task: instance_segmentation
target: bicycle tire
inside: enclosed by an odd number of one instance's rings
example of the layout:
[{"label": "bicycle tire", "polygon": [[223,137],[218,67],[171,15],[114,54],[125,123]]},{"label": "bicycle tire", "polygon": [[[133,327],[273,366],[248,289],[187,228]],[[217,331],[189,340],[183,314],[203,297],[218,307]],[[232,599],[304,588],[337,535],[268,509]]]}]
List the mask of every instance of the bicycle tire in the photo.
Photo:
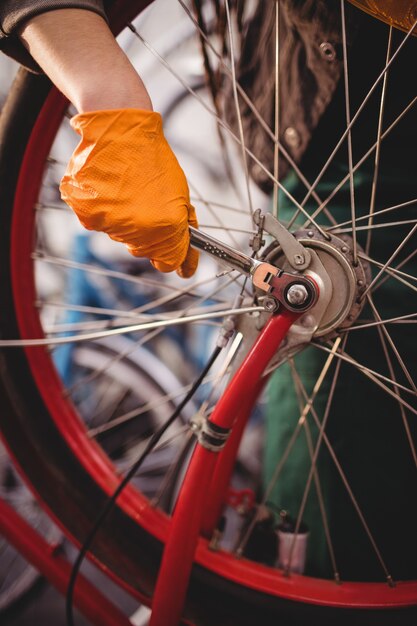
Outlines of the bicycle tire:
[{"label": "bicycle tire", "polygon": [[[37,347],[31,352],[38,355],[37,374],[28,361],[28,350],[3,350],[0,356],[2,378],[1,397],[4,405],[0,418],[5,438],[22,471],[54,518],[63,526],[76,543],[82,542],[99,510],[117,483],[106,460],[99,449],[94,451],[94,457],[84,463],[69,444],[72,436],[89,455],[93,451],[79,439],[80,433],[67,431],[65,439],[50,414],[36,377],[48,371],[48,378],[55,388],[50,388],[62,411],[60,383],[52,371],[47,351]],[[34,136],[46,144],[52,140],[56,130],[56,120],[50,124],[50,112],[58,108],[64,113],[65,103],[60,95],[53,91],[47,79],[20,71],[2,115],[0,133],[0,192],[2,199],[1,230],[4,236],[0,260],[5,278],[2,284],[3,304],[0,313],[2,338],[25,337],[23,316],[28,315],[33,332],[41,331],[38,320],[33,319],[34,313],[16,302],[13,281],[27,281],[28,290],[33,290],[31,258],[19,259],[16,255],[16,222],[16,193],[23,193],[19,177],[28,160],[33,165]],[[246,585],[216,572],[216,555],[210,555],[211,566],[194,565],[186,616],[199,624],[236,624],[236,619],[243,625],[257,623],[261,611],[263,624],[273,624],[279,615],[295,625],[314,619],[326,623],[351,623],[352,618],[359,624],[398,624],[399,614],[403,625],[415,623],[416,608],[408,606],[395,609],[386,605],[384,610],[350,606],[349,599],[321,606],[319,597],[316,603],[290,600]],[[137,523],[136,495],[127,489],[118,505],[103,526],[93,548],[94,557],[146,602],[150,603],[169,520],[163,513],[152,511],[140,512],[142,526]],[[131,19],[132,3],[125,3],[124,8],[118,15],[123,21]],[[43,162],[32,170],[33,185],[39,184]],[[250,574],[262,576],[262,568],[253,564]],[[136,8],[143,9],[150,2],[139,2]],[[23,241],[19,244],[26,250],[31,246]],[[28,228],[24,238],[30,239],[32,234]],[[69,424],[73,417],[68,413]]]},{"label": "bicycle tire", "polygon": [[[41,575],[38,570],[28,563],[5,538],[0,537],[0,614],[7,614],[10,610],[14,610],[21,601],[25,602],[27,598],[35,599],[37,589],[41,587],[42,581]],[[1,496],[34,527],[45,536],[46,540],[52,545],[57,546],[61,543],[62,535],[55,527],[17,475],[7,454],[2,444],[0,442],[0,474]]]}]

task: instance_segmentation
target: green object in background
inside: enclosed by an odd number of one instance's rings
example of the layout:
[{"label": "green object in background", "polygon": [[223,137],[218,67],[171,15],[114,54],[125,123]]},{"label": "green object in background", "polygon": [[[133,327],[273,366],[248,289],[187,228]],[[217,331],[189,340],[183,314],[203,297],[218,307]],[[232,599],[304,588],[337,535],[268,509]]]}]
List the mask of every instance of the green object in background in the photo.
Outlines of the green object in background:
[{"label": "green object in background", "polygon": [[[417,486],[417,470],[406,434],[399,403],[348,363],[342,363],[325,431],[341,465],[344,473],[391,575],[397,580],[416,577],[415,556],[417,552],[417,499],[411,497]],[[324,441],[318,458],[317,473],[338,572],[343,580],[384,580],[384,572]],[[307,394],[311,393],[328,355],[316,348],[310,347],[294,357],[293,366],[288,363],[279,368],[270,379],[267,398],[264,478],[266,487],[270,482],[278,465],[283,459],[306,400],[297,388],[291,368],[295,367]],[[310,412],[275,483],[270,499],[274,506],[288,511],[293,518],[297,517],[311,465],[308,435],[314,448],[319,430]],[[306,504],[303,520],[310,529],[305,574],[331,579],[334,574],[326,539],[317,490],[317,481],[313,479]],[[346,352],[358,361],[387,377],[391,377],[378,329],[351,332],[347,338]],[[417,294],[392,278],[376,291],[374,300],[382,319],[417,311]],[[394,204],[416,197],[416,185],[412,177],[401,174],[401,168],[385,167],[378,197],[384,200],[376,209],[390,206],[390,198],[396,197]],[[370,256],[382,261],[388,259],[412,226],[379,229],[374,232]],[[389,332],[412,377],[417,376],[417,342],[406,325],[390,325]],[[355,197],[358,216],[368,214],[373,165],[369,163],[355,178]],[[346,185],[328,208],[338,222],[350,219],[350,202],[349,189]],[[320,422],[325,413],[328,396],[337,361],[336,357],[314,401],[314,408]],[[347,170],[339,162],[332,165],[317,190],[320,197],[325,197]],[[377,222],[417,218],[417,208],[412,206],[380,219]],[[279,220],[288,221],[294,210],[283,195],[279,197]],[[286,182],[291,193],[299,199],[305,193],[292,173]],[[417,442],[416,416],[409,412],[408,419],[412,438]],[[399,365],[390,351],[396,375],[403,384],[409,386]],[[417,260],[413,260],[402,269],[416,276]],[[367,305],[360,316],[372,320],[372,312]],[[359,244],[365,245],[367,230],[358,233]],[[405,400],[413,402],[407,394]]]}]

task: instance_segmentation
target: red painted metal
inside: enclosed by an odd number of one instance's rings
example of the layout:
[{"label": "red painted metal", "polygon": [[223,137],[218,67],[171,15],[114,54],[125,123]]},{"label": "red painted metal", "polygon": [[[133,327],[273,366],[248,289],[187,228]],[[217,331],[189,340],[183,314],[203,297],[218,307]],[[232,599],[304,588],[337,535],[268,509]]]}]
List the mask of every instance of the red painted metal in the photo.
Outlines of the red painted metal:
[{"label": "red painted metal", "polygon": [[[11,507],[0,497],[0,533],[30,562],[39,570],[58,591],[65,595],[70,576],[72,565],[61,555]],[[92,585],[84,576],[78,575],[74,596],[74,604],[93,625],[100,626],[131,626],[131,620]]]},{"label": "red painted metal", "polygon": [[242,508],[246,511],[252,511],[256,504],[256,496],[255,492],[251,489],[245,489],[237,490],[239,489],[228,488],[227,495],[225,503],[229,506],[233,508],[238,509]]},{"label": "red painted metal", "polygon": [[210,482],[209,493],[206,500],[202,523],[201,532],[204,536],[210,538],[222,512],[225,503],[236,458],[243,434],[255,403],[265,383],[264,378],[257,381],[253,381],[253,385],[247,392],[244,399],[242,398],[240,406],[232,432],[223,451],[217,455],[215,468]]},{"label": "red painted metal", "polygon": [[[230,554],[220,551],[215,553],[207,549],[207,541],[200,537],[195,556],[196,562],[228,580],[272,596],[278,596],[295,601],[339,607],[385,608],[417,605],[417,581],[397,583],[393,589],[382,583],[358,583],[346,582],[342,585],[336,585],[330,581],[295,575],[287,578],[279,571],[243,559],[238,561]],[[13,275],[13,288],[21,337],[42,337],[42,330],[37,311],[33,304],[36,300],[33,275],[33,263],[31,259],[34,211],[42,176],[43,166],[66,105],[62,95],[55,91],[47,101],[30,139],[19,181],[13,217],[14,221],[12,237]],[[113,467],[100,448],[86,437],[85,430],[70,403],[62,392],[62,386],[47,351],[41,348],[27,350],[27,357],[40,392],[63,436],[77,457],[104,491],[110,495],[119,481]],[[134,519],[148,532],[164,542],[169,528],[169,520],[161,511],[153,509],[142,495],[133,489],[127,488],[121,495],[118,502],[121,508]],[[149,4],[148,0],[142,0],[141,7]],[[130,10],[137,3],[127,3]],[[236,401],[241,405],[244,394]],[[243,388],[243,394],[248,393],[248,389]],[[129,589],[136,596],[137,591]]]},{"label": "red painted metal", "polygon": [[[218,454],[197,444],[182,486],[174,513],[168,538],[164,552],[153,601],[150,626],[178,626],[182,612],[206,502],[208,489],[217,460]],[[210,418],[211,422],[223,428],[232,428],[236,418],[236,407],[246,400],[247,396],[253,399],[253,391],[264,371],[292,324],[298,316],[287,311],[270,319],[258,337],[246,358],[232,379],[226,391],[218,403]],[[239,414],[245,418],[245,413]]]}]

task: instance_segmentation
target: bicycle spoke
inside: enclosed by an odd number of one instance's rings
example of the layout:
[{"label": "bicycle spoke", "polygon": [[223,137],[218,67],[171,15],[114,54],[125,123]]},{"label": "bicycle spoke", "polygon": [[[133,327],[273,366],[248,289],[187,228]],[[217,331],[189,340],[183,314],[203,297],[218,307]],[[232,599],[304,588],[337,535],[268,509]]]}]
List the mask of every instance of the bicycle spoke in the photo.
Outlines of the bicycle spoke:
[{"label": "bicycle spoke", "polygon": [[[417,204],[417,199],[413,199],[387,208],[376,211],[373,214],[369,213],[365,215],[356,218],[356,223],[360,222],[358,221],[368,220],[372,217],[373,219],[383,214],[404,208],[411,205]],[[328,227],[327,230],[333,232],[335,231],[340,232],[344,232],[340,230],[340,228],[351,225],[351,220],[347,220],[339,223],[337,225]]]},{"label": "bicycle spoke", "polygon": [[[72,331],[77,331],[112,328],[119,327],[123,322],[123,318],[119,319],[116,318],[111,320],[78,322],[57,324],[51,327],[45,326],[45,333],[50,334],[55,334],[64,333]],[[211,306],[201,307],[197,309],[190,307],[181,311],[177,309],[171,311],[167,311],[158,315],[144,314],[134,316],[138,322],[144,322],[170,320],[187,311],[191,314],[199,313],[200,314],[214,312],[221,310],[222,311],[227,303],[220,303]]]},{"label": "bicycle spoke", "polygon": [[[192,437],[192,432],[190,432],[190,428],[189,424],[186,424],[178,428],[176,433],[164,439],[162,439],[160,444],[154,448],[154,453],[165,450],[175,441],[180,437],[182,437],[186,434],[188,438],[188,432]],[[135,476],[139,478],[147,474],[153,468],[145,467],[145,463]],[[171,462],[168,467],[168,473],[171,466],[173,466]],[[126,472],[130,469],[131,465],[126,468]],[[167,473],[165,469],[164,479]],[[150,461],[153,457],[149,457]],[[155,460],[153,462],[155,465]],[[154,503],[152,502],[152,503],[154,507]]]},{"label": "bicycle spoke", "polygon": [[[315,399],[322,385],[328,370],[332,362],[334,354],[326,360],[326,361],[318,377],[312,392],[301,413],[296,426],[283,454],[277,464],[273,474],[266,488],[262,499],[258,508],[258,512],[261,507],[265,506],[270,497],[283,469],[291,451],[305,423],[306,419],[312,408]],[[257,514],[255,514],[236,550],[236,555],[242,555],[252,532],[258,519]],[[341,340],[337,340],[337,348]]]},{"label": "bicycle spoke", "polygon": [[[236,86],[240,96],[247,105],[261,127],[269,137],[277,146],[279,151],[286,160],[297,176],[311,194],[320,206],[321,201],[315,190],[311,189],[311,185],[302,172],[285,147],[277,138],[277,134],[273,132],[260,114],[256,107],[238,81],[236,81]],[[197,21],[191,13],[189,9],[182,0],[177,0],[184,10],[196,28],[213,55],[217,58],[222,68],[231,79],[232,72],[230,68],[225,62],[223,58],[218,52],[212,44],[209,38],[199,25]],[[324,208],[327,217],[331,223],[335,223],[333,216]],[[279,187],[275,181],[273,185]],[[278,180],[278,175],[274,179]]]},{"label": "bicycle spoke", "polygon": [[[120,309],[110,309],[98,307],[60,302],[49,300],[40,303],[42,307],[55,308],[67,311],[96,315],[94,316],[113,316],[121,319],[125,318],[132,319],[137,319],[141,317],[136,311],[136,308],[127,311]],[[222,303],[226,305],[226,302]]]},{"label": "bicycle spoke", "polygon": [[416,321],[410,318],[417,317],[417,312],[414,313],[387,319],[377,322],[361,323],[357,324],[345,329],[342,329],[340,332],[349,333],[355,330],[365,329],[375,327],[384,324],[384,325],[403,322],[404,323],[416,323]]},{"label": "bicycle spoke", "polygon": [[[387,581],[390,586],[394,585],[392,577],[389,572],[377,544],[354,494],[349,482],[340,464],[332,446],[325,432],[323,431],[322,437],[328,451],[334,463],[355,510],[366,533],[385,575]],[[308,395],[302,382],[297,373],[295,373],[303,396],[306,402],[308,402]],[[318,429],[320,431],[321,426],[320,421],[314,408],[312,405],[311,410],[311,414]],[[339,353],[335,353],[336,357]]]},{"label": "bicycle spoke", "polygon": [[[149,50],[159,59],[163,66],[167,68],[177,79],[203,107],[207,112],[217,120],[218,124],[224,128],[232,139],[239,145],[241,145],[240,140],[227,124],[222,120],[212,108],[208,106],[204,100],[197,94],[195,90],[186,83],[178,74],[159,54],[140,34],[132,24],[127,25],[139,40],[143,43],[145,47]],[[273,175],[255,155],[245,145],[244,149],[246,154],[255,162],[274,184],[278,186],[289,200],[296,206],[327,240],[328,237],[320,225],[315,222],[302,205],[294,197]]]},{"label": "bicycle spoke", "polygon": [[[382,71],[379,75],[361,103],[341,137],[311,186],[312,189],[315,189],[330,165],[339,149],[359,117],[370,98],[383,79],[384,76],[395,60],[411,36],[417,24],[417,19],[404,38]],[[304,207],[311,195],[309,191],[300,204]],[[351,175],[350,171],[346,179]]]},{"label": "bicycle spoke", "polygon": [[[241,233],[246,234],[252,237],[257,234],[256,233],[256,232],[252,230],[234,227],[230,227],[226,230],[231,233],[235,232],[236,233]],[[209,224],[203,224],[203,223],[199,225],[203,229],[221,230],[224,229],[224,226],[215,225]]]},{"label": "bicycle spoke", "polygon": [[182,445],[179,450],[177,456],[177,461],[171,464],[162,480],[162,481],[155,495],[151,500],[151,504],[154,508],[161,507],[164,499],[169,489],[174,482],[179,472],[184,465],[184,461],[188,456],[193,440],[195,436],[192,430],[187,426],[188,430],[185,432],[185,436]]},{"label": "bicycle spoke", "polygon": [[[368,231],[368,233],[379,229],[390,228],[398,226],[402,226],[410,224],[417,224],[417,219],[411,219],[409,220],[404,220],[393,222],[388,222],[380,224],[374,224],[363,226],[355,226],[355,232],[362,231]],[[350,233],[354,230],[351,228],[338,228],[333,230],[334,234]],[[364,255],[361,256],[364,258]]]},{"label": "bicycle spoke", "polygon": [[[195,196],[191,195],[190,198],[191,202],[197,203],[200,202],[204,204],[204,205],[208,205],[212,207],[216,207],[230,211],[235,213],[242,214],[242,208],[233,207],[229,205],[216,201],[212,199],[205,199],[199,196]],[[192,182],[189,187],[192,189]]]},{"label": "bicycle spoke", "polygon": [[[415,392],[417,397],[417,388],[408,370],[395,345],[384,324],[377,326],[377,329],[389,370],[390,377],[395,381],[396,379],[393,364],[388,350],[387,343],[389,343],[391,349],[394,353],[399,364],[408,381]],[[417,454],[404,407],[400,402],[398,404],[407,439],[414,462],[417,470]],[[372,309],[374,315],[377,321],[381,322],[380,316],[370,296],[368,294],[368,301]],[[395,385],[394,390],[400,398],[400,389]]]},{"label": "bicycle spoke", "polygon": [[[301,417],[298,421],[284,452],[276,467],[273,475],[266,489],[260,505],[265,505],[269,499],[274,486],[277,482],[281,474],[287,460],[294,446],[303,427],[304,421]],[[242,538],[236,547],[234,551],[237,556],[242,556],[248,541],[257,521],[257,512],[255,514]]]},{"label": "bicycle spoke", "polygon": [[252,217],[254,212],[251,192],[248,166],[242,119],[238,97],[235,62],[234,53],[235,45],[232,28],[229,0],[225,0],[225,4],[229,42],[231,60],[232,82],[233,94],[238,124],[240,144],[242,151],[242,156],[243,168],[245,176],[246,188],[249,210]]},{"label": "bicycle spoke", "polygon": [[365,298],[368,293],[372,291],[380,276],[384,273],[386,269],[391,263],[398,255],[399,253],[414,234],[417,230],[417,225],[416,223],[403,240],[397,247],[387,261],[382,267],[367,287],[363,293],[361,297]]},{"label": "bicycle spoke", "polygon": [[[146,413],[152,412],[164,405],[183,398],[190,389],[192,384],[181,387],[170,393],[149,402],[139,407],[136,407],[127,413],[118,416],[109,423],[103,424],[88,430],[88,437],[95,438],[103,433],[107,433],[115,428],[127,423],[136,418]],[[237,337],[232,343],[221,369],[217,374],[210,374],[203,379],[201,385],[211,384],[212,390],[207,400],[200,409],[205,415],[209,401],[228,371],[231,362],[240,344],[241,338]]]},{"label": "bicycle spoke", "polygon": [[348,161],[351,211],[352,229],[353,263],[355,267],[358,263],[357,243],[356,232],[356,216],[355,197],[353,171],[352,139],[351,134],[350,92],[349,87],[349,79],[346,36],[345,9],[344,0],[340,0],[342,32],[343,62],[343,67],[345,91],[345,106],[347,133]]},{"label": "bicycle spoke", "polygon": [[[122,388],[118,390],[120,383],[116,380],[112,380],[101,395],[97,393],[96,406],[88,412],[88,420],[90,429],[94,427],[94,424],[98,422],[107,423],[112,420],[118,409],[127,398],[130,392],[129,388]],[[83,415],[82,404],[77,407],[79,412]],[[112,387],[116,387],[116,394],[114,394]]]},{"label": "bicycle spoke", "polygon": [[103,362],[100,367],[90,374],[79,379],[66,389],[66,395],[72,395],[80,387],[92,382],[104,374],[109,367],[119,362],[133,354],[137,350],[151,340],[156,337],[162,332],[161,329],[150,331],[138,340],[131,342],[128,347]]},{"label": "bicycle spoke", "polygon": [[417,249],[414,250],[414,251],[410,253],[407,257],[397,264],[395,268],[386,269],[386,273],[389,274],[382,279],[381,279],[379,283],[375,287],[373,291],[374,293],[392,276],[390,269],[391,270],[396,274],[399,272],[400,268],[407,264],[410,261],[415,257],[417,253]]},{"label": "bicycle spoke", "polygon": [[[349,179],[351,173],[348,173],[334,188],[327,198],[322,202],[316,210],[312,213],[311,218],[317,218],[329,203],[336,195]],[[387,129],[380,137],[380,142],[382,142],[394,129],[397,125],[407,114],[414,106],[417,102],[417,97],[416,95],[395,119]],[[377,142],[375,142],[354,166],[353,169],[354,174],[373,153],[376,150]],[[298,213],[292,218],[291,223],[293,223],[300,213]],[[302,227],[304,228],[308,225],[309,221],[307,220]]]},{"label": "bicycle spoke", "polygon": [[206,200],[197,192],[196,188],[190,180],[187,180],[191,190],[196,193],[198,199],[208,210],[211,216],[213,216],[218,225],[203,225],[200,220],[199,228],[222,229],[229,237],[231,241],[231,244],[238,248],[239,248],[239,244],[234,235],[234,233],[238,232],[250,234],[251,231],[234,227],[227,227],[221,218],[218,211],[216,211],[210,202]]},{"label": "bicycle spoke", "polygon": [[220,319],[224,317],[264,311],[264,308],[259,306],[251,306],[238,309],[231,309],[205,314],[197,314],[170,320],[164,320],[126,326],[105,331],[100,332],[86,333],[65,337],[52,338],[0,340],[0,347],[30,347],[56,345],[62,345],[70,343],[76,343],[84,341],[91,341],[108,337],[126,334],[148,330],[192,323],[214,319]]},{"label": "bicycle spoke", "polygon": [[[375,206],[377,186],[379,171],[380,158],[381,142],[382,126],[384,114],[387,84],[388,76],[388,71],[384,76],[381,95],[379,111],[376,146],[373,177],[371,190],[370,211],[368,226],[371,227],[373,223],[373,218],[375,210]],[[391,54],[392,34],[392,25],[390,25],[389,30],[387,51],[385,64],[388,65]],[[370,252],[372,231],[369,231],[366,241],[365,248],[365,252],[368,256]]]},{"label": "bicycle spoke", "polygon": [[[399,398],[393,390],[382,382],[383,381],[387,382],[394,387],[396,386],[412,395],[415,395],[413,390],[403,386],[373,370],[365,366],[345,353],[339,350],[336,354],[336,357],[352,365],[360,372],[372,381],[389,395],[400,402],[406,408],[416,415],[417,415],[417,409],[414,408],[402,398]],[[320,350],[325,352],[330,353],[330,349],[323,345],[314,342],[311,344]]]},{"label": "bicycle spoke", "polygon": [[[290,548],[288,569],[290,569],[295,546],[295,540],[300,528],[308,495],[310,490],[311,476],[314,475],[317,494],[325,535],[333,570],[333,574],[335,582],[340,582],[340,576],[338,569],[325,507],[324,500],[320,484],[317,466],[317,461],[323,438],[323,434],[325,429],[333,399],[335,389],[340,374],[341,360],[336,363],[335,371],[332,380],[321,426],[315,448],[314,448],[311,435],[307,419],[305,423],[305,428],[311,462],[311,468],[297,517],[296,524],[294,531],[294,539],[293,544]],[[303,401],[298,379],[295,375],[295,366],[292,358],[290,364],[293,379],[299,401],[300,409],[301,413],[303,409]],[[336,350],[340,342],[338,339],[337,347],[335,341]]]},{"label": "bicycle spoke", "polygon": [[[410,280],[415,281],[416,277],[408,274],[388,265],[386,267],[381,263],[373,259],[369,259],[365,259],[371,264],[381,269],[381,271],[388,275],[387,276],[395,279],[399,282],[403,284],[413,291],[417,289],[415,285],[413,285],[409,282]],[[373,293],[379,288],[382,282],[381,280],[376,286],[373,290]]]},{"label": "bicycle spoke", "polygon": [[[87,434],[91,438],[96,438],[100,435],[110,432],[115,428],[119,427],[147,413],[155,411],[157,409],[174,402],[174,401],[181,400],[191,388],[191,384],[182,386],[174,392],[169,393],[155,400],[150,401],[142,406],[136,407],[130,411],[114,418],[111,423],[105,424],[89,429]],[[202,381],[202,385],[209,383],[213,380],[213,375],[209,375]]]},{"label": "bicycle spoke", "polygon": [[[414,392],[417,397],[417,387],[402,358],[396,346],[384,324],[377,326],[378,332],[382,332],[396,357],[396,359],[402,370],[407,380]],[[382,320],[372,299],[368,293],[367,299],[372,311],[374,316],[377,321],[381,322]],[[390,377],[396,382],[394,377]]]},{"label": "bicycle spoke", "polygon": [[[279,179],[279,151],[278,147],[279,135],[279,114],[280,108],[279,85],[280,84],[279,77],[279,4],[278,0],[275,0],[275,79],[274,102],[274,177],[277,182]],[[272,207],[272,211],[277,220],[279,216],[279,208],[278,204],[279,190],[278,184],[274,183],[273,190]]]},{"label": "bicycle spoke", "polygon": [[[159,334],[163,332],[164,328],[159,328],[159,329],[149,332],[138,342],[134,344],[133,348],[130,348],[103,364],[101,368],[97,369],[95,373],[91,374],[86,381],[85,379],[77,383],[78,386],[86,382],[92,382],[92,380],[105,372],[107,367],[117,360],[121,359],[131,354],[140,346],[142,346],[149,341],[156,338]],[[207,294],[200,298],[200,301],[195,302],[181,312],[184,316],[195,304],[202,304],[213,297],[215,293],[217,294],[233,283],[234,279],[229,279],[219,288],[215,288],[212,292]],[[71,390],[71,393],[74,389],[74,385]]]},{"label": "bicycle spoke", "polygon": [[[95,437],[127,422],[147,412],[153,411],[163,405],[174,400],[181,399],[190,389],[192,385],[186,385],[173,392],[148,403],[141,407],[132,410],[114,419],[112,423],[101,425],[88,431],[89,437]],[[227,353],[222,367],[217,374],[208,376],[201,382],[202,386],[210,382],[212,390],[200,409],[203,415],[205,415],[210,401],[214,393],[218,390],[221,383],[229,370],[230,364],[236,353],[241,342],[241,336],[237,335],[233,341],[231,346]]]},{"label": "bicycle spoke", "polygon": [[87,263],[83,263],[49,255],[39,255],[36,251],[33,256],[35,261],[49,263],[56,266],[85,271],[89,273],[96,274],[137,284],[143,286],[155,287],[159,289],[165,289],[176,292],[177,296],[187,295],[195,297],[201,297],[201,294],[195,291],[195,288],[205,285],[216,280],[219,276],[211,276],[210,278],[195,282],[192,286],[180,288],[165,281],[153,279],[146,277],[138,277],[122,272],[101,267]]}]

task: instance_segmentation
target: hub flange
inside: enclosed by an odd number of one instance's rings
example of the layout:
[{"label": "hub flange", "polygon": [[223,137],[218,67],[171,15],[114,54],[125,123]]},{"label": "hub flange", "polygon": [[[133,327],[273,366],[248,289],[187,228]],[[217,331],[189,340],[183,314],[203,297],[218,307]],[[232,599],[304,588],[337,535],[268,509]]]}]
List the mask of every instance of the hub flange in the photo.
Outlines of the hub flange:
[{"label": "hub flange", "polygon": [[[313,336],[330,338],[335,336],[339,331],[352,325],[359,315],[363,307],[362,295],[371,279],[371,271],[368,263],[361,258],[355,267],[353,260],[352,245],[352,239],[347,235],[337,236],[329,233],[330,239],[326,239],[317,229],[300,230],[294,233],[295,238],[306,248],[313,250],[318,256],[331,280],[333,288],[331,299]],[[264,260],[285,270],[292,269],[288,263],[279,244],[271,244],[265,254]],[[314,272],[308,269],[303,274],[317,280],[318,278]],[[362,249],[359,248],[359,256]],[[313,306],[311,313],[315,311]]]}]

